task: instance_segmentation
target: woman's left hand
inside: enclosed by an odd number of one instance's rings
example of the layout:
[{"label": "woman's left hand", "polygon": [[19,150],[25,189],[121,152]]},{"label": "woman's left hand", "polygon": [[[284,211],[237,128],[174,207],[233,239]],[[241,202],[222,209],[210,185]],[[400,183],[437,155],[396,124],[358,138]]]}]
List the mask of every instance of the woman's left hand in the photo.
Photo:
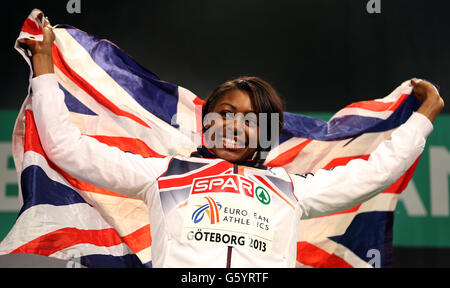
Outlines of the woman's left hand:
[{"label": "woman's left hand", "polygon": [[444,107],[444,101],[440,95],[438,91],[431,83],[413,78],[410,84],[414,86],[413,91],[414,95],[423,103],[417,111],[417,112],[424,115],[433,123],[437,117]]}]

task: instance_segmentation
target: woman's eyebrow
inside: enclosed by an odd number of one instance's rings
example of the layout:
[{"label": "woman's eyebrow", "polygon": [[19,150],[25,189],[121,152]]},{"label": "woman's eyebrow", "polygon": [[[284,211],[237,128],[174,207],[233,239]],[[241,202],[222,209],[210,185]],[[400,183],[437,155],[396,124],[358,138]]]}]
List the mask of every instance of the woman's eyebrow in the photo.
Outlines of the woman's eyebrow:
[{"label": "woman's eyebrow", "polygon": [[220,106],[227,105],[228,106],[233,110],[237,110],[237,109],[234,105],[227,103],[221,103]]},{"label": "woman's eyebrow", "polygon": [[[229,103],[220,103],[219,106],[226,105],[230,107],[232,111],[233,110],[235,111],[238,109],[235,106]],[[251,110],[249,111],[247,111],[243,114],[253,113],[258,114],[255,111]]]}]

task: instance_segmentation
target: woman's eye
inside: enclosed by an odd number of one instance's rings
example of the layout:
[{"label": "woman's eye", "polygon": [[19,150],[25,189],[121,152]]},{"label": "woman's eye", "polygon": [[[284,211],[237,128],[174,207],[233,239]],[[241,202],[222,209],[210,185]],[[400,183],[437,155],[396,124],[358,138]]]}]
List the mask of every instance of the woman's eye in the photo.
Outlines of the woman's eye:
[{"label": "woman's eye", "polygon": [[222,111],[219,113],[223,118],[234,119],[234,113],[233,113],[229,111]]},{"label": "woman's eye", "polygon": [[257,119],[246,119],[245,123],[246,123],[247,126],[252,126],[250,127],[257,126],[258,122]]}]

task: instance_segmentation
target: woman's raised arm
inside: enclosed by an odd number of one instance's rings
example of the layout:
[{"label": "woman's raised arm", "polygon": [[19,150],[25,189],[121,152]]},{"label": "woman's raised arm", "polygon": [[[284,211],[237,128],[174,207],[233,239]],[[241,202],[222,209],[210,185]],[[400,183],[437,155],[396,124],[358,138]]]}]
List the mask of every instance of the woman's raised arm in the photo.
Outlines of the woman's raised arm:
[{"label": "woman's raised arm", "polygon": [[402,176],[413,164],[424,150],[426,139],[433,129],[433,122],[444,107],[444,102],[433,85],[425,81],[414,79],[410,82],[414,87],[413,91],[417,98],[422,101],[422,105],[407,121],[392,133],[391,139],[383,142],[372,152],[368,160],[357,159],[350,161],[346,166],[339,166],[331,170],[319,170],[315,175],[309,174],[304,176],[294,175],[293,179],[295,191],[302,211],[302,218],[309,218],[331,214],[351,208],[373,197],[386,189]]},{"label": "woman's raised arm", "polygon": [[53,69],[53,64],[51,48],[54,38],[51,26],[46,20],[44,31],[44,41],[40,42],[31,41],[27,43],[33,54],[34,77],[31,82],[32,88],[32,102],[33,112],[41,143],[48,158],[67,173],[76,178],[100,187],[120,193],[126,196],[143,199],[146,188],[154,184],[158,176],[166,170],[170,158],[144,158],[139,155],[123,152],[117,148],[101,143],[94,139],[83,135],[69,120],[69,112],[64,102],[65,95],[59,87]]}]

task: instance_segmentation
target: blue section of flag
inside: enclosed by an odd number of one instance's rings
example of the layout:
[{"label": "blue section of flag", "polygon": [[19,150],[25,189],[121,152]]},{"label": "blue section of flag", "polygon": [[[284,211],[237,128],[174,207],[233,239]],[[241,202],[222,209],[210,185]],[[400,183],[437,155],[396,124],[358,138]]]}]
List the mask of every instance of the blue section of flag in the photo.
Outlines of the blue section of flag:
[{"label": "blue section of flag", "polygon": [[415,111],[420,107],[421,103],[414,94],[410,94],[408,98],[396,109],[388,119],[381,121],[376,125],[372,127],[367,129],[368,130],[363,132],[367,133],[387,131],[395,128],[406,122],[414,111]]},{"label": "blue section of flag", "polygon": [[172,125],[171,120],[177,111],[178,97],[178,86],[161,80],[156,75],[140,65],[126,53],[110,42],[106,40],[100,40],[82,31],[67,25],[60,25],[57,27],[64,27],[69,34],[88,52],[97,65],[98,65],[109,75],[143,107],[148,111],[164,121]]},{"label": "blue section of flag", "polygon": [[420,105],[420,101],[412,94],[392,113],[392,115],[385,120],[379,118],[356,115],[348,115],[334,118],[327,122],[323,120],[314,118],[308,116],[286,112],[284,115],[285,121],[283,132],[279,142],[283,143],[293,137],[297,137],[325,141],[337,141],[356,137],[364,133],[379,132],[391,130],[403,124]]},{"label": "blue section of flag", "polygon": [[151,261],[147,263],[143,264],[135,254],[129,254],[121,256],[117,256],[96,254],[90,254],[92,255],[84,256],[80,257],[80,264],[86,267],[91,268],[152,268],[152,263]]},{"label": "blue section of flag", "polygon": [[180,160],[176,158],[172,158],[169,164],[168,168],[164,174],[159,177],[165,177],[184,174],[186,171],[190,171],[190,172],[203,167],[209,163],[199,163],[188,161],[186,161]]},{"label": "blue section of flag", "polygon": [[392,262],[393,212],[368,212],[357,214],[343,235],[330,237],[328,238],[346,247],[363,260],[375,264],[377,260],[373,257],[378,257],[378,252],[380,257],[380,268],[392,266]]},{"label": "blue section of flag", "polygon": [[24,169],[21,175],[21,185],[24,204],[21,209],[18,218],[26,210],[36,205],[44,204],[48,204],[56,206],[60,206],[81,203],[85,203],[87,204],[77,192],[67,186],[53,180],[49,178],[41,167],[33,165]]},{"label": "blue section of flag", "polygon": [[95,113],[87,107],[76,98],[69,92],[60,84],[59,83],[59,88],[64,92],[65,98],[65,103],[69,111],[72,112],[88,115],[91,115],[96,116],[97,114]]}]

